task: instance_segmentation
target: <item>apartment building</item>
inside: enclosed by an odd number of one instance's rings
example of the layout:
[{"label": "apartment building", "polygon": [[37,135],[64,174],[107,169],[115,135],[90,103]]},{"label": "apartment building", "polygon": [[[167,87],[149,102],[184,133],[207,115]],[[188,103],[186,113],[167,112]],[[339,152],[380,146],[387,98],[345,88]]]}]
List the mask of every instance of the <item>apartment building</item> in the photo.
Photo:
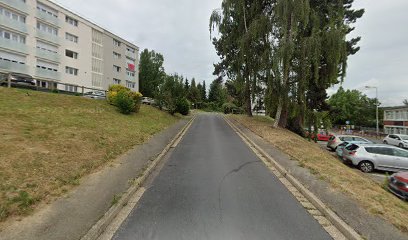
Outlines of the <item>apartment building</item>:
[{"label": "apartment building", "polygon": [[387,134],[408,134],[408,106],[398,106],[396,107],[390,107],[384,108],[384,132]]},{"label": "apartment building", "polygon": [[[0,73],[20,73],[27,74],[36,79],[39,86],[46,87],[56,86],[61,90],[77,92],[81,86],[98,89],[105,90],[112,84],[121,84],[135,91],[139,90],[138,68],[139,64],[139,48],[133,44],[103,28],[60,6],[48,0],[0,0]],[[60,85],[55,83],[63,83],[68,85]]]}]

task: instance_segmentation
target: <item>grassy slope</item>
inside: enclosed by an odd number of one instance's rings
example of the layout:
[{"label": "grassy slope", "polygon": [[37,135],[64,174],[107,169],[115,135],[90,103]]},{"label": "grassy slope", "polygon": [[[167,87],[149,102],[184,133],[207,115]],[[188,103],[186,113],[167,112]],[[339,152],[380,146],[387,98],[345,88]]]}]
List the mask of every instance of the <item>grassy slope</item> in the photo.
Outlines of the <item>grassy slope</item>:
[{"label": "grassy slope", "polygon": [[289,131],[282,129],[275,129],[271,127],[273,121],[269,118],[261,118],[259,117],[251,118],[244,116],[229,116],[236,120],[290,156],[298,161],[300,166],[310,169],[312,173],[316,175],[321,179],[330,183],[332,187],[341,191],[356,200],[366,209],[373,214],[379,215],[393,224],[404,232],[408,233],[408,204],[398,199],[387,191],[379,184],[365,176],[364,174],[354,170],[340,162],[326,151],[322,150],[318,145],[308,141]]},{"label": "grassy slope", "polygon": [[115,107],[108,105],[104,100],[91,100],[86,98],[22,90],[0,88],[0,221],[5,219],[9,216],[25,214],[31,211],[35,205],[41,202],[48,201],[65,192],[71,187],[78,184],[81,176],[88,174],[129,149],[148,140],[153,135],[174,123],[179,119],[149,106],[142,106],[140,113],[128,116],[118,113]]}]

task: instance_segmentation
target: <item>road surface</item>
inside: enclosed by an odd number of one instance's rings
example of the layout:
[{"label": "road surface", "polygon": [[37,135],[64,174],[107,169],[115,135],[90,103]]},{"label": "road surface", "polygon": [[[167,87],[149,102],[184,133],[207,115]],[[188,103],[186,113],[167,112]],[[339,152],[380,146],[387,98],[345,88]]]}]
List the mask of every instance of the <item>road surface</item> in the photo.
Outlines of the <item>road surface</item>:
[{"label": "road surface", "polygon": [[262,239],[275,239],[279,240],[290,239],[311,239],[315,240],[331,238],[312,216],[305,210],[281,183],[265,166],[220,116],[213,114],[199,115],[183,139],[171,155],[161,171],[146,191],[136,207],[114,235],[113,239],[122,240],[138,239],[179,240],[212,239],[216,240],[241,239],[255,240]]}]

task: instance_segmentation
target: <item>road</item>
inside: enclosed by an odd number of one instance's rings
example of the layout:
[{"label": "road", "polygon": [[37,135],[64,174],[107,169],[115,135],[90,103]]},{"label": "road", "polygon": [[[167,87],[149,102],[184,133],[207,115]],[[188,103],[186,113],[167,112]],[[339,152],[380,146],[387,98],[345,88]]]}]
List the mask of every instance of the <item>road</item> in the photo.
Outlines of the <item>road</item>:
[{"label": "road", "polygon": [[171,155],[159,174],[153,181],[140,200],[116,233],[113,238],[118,240],[143,239],[185,240],[204,239],[246,239],[250,240],[265,239],[315,239],[332,239],[312,216],[305,210],[281,183],[256,156],[220,116],[212,114],[199,115],[183,139]]}]

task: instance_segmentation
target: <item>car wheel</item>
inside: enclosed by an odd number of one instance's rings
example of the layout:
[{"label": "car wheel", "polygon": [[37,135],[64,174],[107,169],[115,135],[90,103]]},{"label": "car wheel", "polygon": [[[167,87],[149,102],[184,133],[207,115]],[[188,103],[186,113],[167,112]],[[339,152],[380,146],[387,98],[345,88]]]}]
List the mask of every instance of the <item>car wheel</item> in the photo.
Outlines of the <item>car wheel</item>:
[{"label": "car wheel", "polygon": [[388,143],[385,139],[383,142],[384,144],[388,144]]},{"label": "car wheel", "polygon": [[373,172],[374,168],[374,164],[372,162],[368,161],[364,161],[360,162],[358,166],[361,171],[367,173]]},{"label": "car wheel", "polygon": [[398,146],[401,148],[405,147],[404,146],[401,142]]}]

